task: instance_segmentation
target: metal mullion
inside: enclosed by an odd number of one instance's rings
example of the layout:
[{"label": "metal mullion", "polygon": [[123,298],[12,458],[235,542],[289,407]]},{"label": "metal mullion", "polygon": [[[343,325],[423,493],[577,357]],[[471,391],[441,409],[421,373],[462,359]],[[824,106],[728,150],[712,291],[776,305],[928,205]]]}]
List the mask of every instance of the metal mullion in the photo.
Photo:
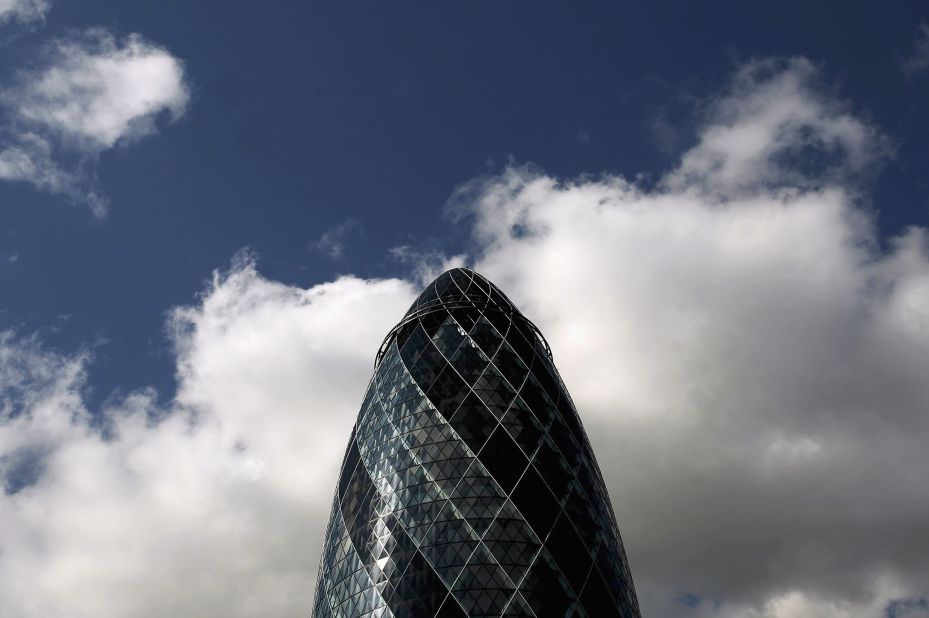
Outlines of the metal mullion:
[{"label": "metal mullion", "polygon": [[[463,271],[468,275],[469,279],[468,290],[473,285],[477,287],[474,283],[474,280],[476,272],[468,268],[462,268]],[[465,296],[467,295],[467,291],[464,291]]]}]

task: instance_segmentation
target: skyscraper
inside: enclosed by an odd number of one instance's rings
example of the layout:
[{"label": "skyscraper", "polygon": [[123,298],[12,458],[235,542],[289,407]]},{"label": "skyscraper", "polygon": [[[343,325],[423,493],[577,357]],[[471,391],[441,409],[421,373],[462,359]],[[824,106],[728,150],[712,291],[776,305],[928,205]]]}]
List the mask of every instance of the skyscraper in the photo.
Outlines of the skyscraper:
[{"label": "skyscraper", "polygon": [[497,287],[471,269],[455,268],[442,274],[422,292],[399,324],[390,331],[377,354],[374,371],[345,454],[328,527],[315,595],[314,618],[344,617],[459,618],[478,616],[537,616],[636,617],[640,615],[629,569],[605,485],[577,413],[553,363],[551,353],[540,332]]}]

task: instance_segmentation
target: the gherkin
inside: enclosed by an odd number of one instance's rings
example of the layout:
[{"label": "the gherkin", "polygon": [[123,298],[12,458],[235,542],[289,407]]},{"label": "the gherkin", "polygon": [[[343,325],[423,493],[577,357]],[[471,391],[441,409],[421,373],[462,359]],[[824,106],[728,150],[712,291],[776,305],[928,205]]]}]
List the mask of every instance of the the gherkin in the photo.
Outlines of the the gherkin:
[{"label": "the gherkin", "polygon": [[470,269],[456,268],[441,275],[425,289],[398,325],[386,336],[346,451],[327,532],[315,596],[314,617],[462,618],[476,616],[595,617],[640,615],[629,569],[605,485],[575,408],[553,364],[549,348],[537,328],[489,281]]}]

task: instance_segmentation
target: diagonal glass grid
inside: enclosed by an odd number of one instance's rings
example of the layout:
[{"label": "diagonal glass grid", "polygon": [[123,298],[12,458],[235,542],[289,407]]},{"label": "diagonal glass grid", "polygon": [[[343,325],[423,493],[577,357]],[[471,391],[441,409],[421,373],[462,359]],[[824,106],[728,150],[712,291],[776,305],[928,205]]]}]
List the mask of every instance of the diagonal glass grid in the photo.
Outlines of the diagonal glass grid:
[{"label": "diagonal glass grid", "polygon": [[559,376],[544,338],[499,289],[473,270],[460,268],[445,272],[424,290],[382,344],[343,463],[327,533],[314,600],[314,617],[440,617],[573,615],[639,617],[634,589],[607,491],[575,408]]}]

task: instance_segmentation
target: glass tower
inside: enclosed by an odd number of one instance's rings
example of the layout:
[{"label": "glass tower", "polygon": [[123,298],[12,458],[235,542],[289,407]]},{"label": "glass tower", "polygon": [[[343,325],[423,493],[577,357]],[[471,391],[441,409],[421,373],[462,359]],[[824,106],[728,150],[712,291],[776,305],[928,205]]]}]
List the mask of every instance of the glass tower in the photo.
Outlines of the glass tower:
[{"label": "glass tower", "polygon": [[495,285],[471,269],[457,268],[446,272],[430,284],[386,337],[376,357],[375,368],[345,454],[327,531],[315,598],[313,618],[459,618],[479,616],[565,617],[640,617],[629,568],[604,482],[575,408],[553,364],[551,352],[540,332]]}]

